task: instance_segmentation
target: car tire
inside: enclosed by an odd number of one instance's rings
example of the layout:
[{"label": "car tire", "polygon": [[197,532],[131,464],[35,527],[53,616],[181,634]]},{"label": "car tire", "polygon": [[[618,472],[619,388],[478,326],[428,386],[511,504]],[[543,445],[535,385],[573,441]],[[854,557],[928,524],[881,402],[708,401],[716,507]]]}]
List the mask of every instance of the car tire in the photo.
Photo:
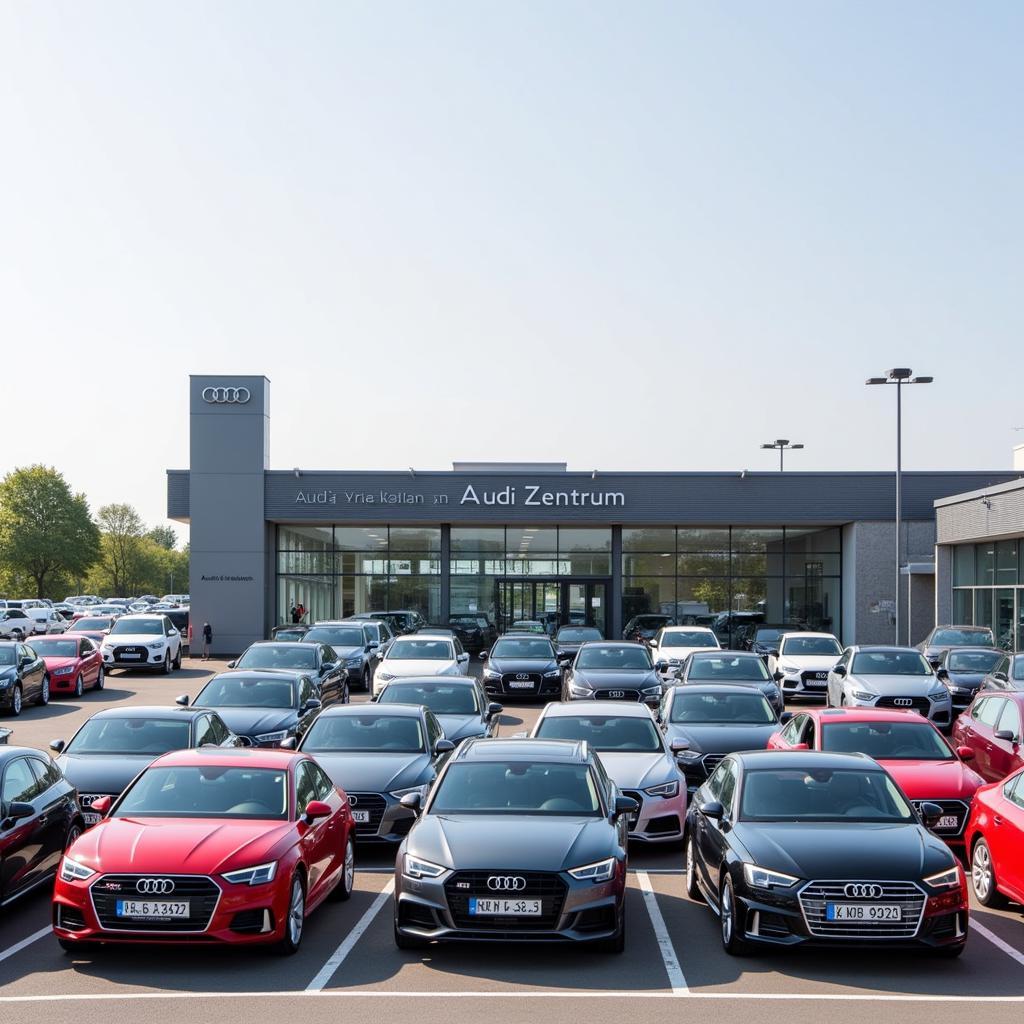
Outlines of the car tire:
[{"label": "car tire", "polygon": [[685,869],[685,884],[687,896],[697,902],[703,902],[704,898],[698,884],[692,832],[686,840],[684,857]]},{"label": "car tire", "polygon": [[749,946],[739,935],[739,908],[736,900],[732,879],[728,876],[726,868],[726,877],[721,889],[719,905],[722,944],[726,953],[733,956],[740,956],[749,951]]},{"label": "car tire", "polygon": [[340,880],[331,893],[329,899],[335,902],[343,902],[349,900],[354,888],[355,854],[354,839],[350,836],[346,844],[343,869]]},{"label": "car tire", "polygon": [[172,670],[172,663],[170,653],[171,652],[167,651],[165,657],[162,668],[162,672],[165,676],[171,674]]},{"label": "car tire", "polygon": [[289,903],[284,925],[284,937],[277,943],[276,950],[281,956],[290,956],[295,954],[300,947],[304,930],[305,908],[305,885],[302,873],[297,870],[292,877],[289,893]]},{"label": "car tire", "polygon": [[341,699],[341,703],[345,704],[349,704],[351,701],[351,694],[350,687],[346,681],[343,691]]},{"label": "car tire", "polygon": [[397,948],[401,950],[416,950],[425,948],[428,944],[427,940],[421,938],[405,935],[399,931],[396,920],[394,926],[394,941]]},{"label": "car tire", "polygon": [[181,646],[179,645],[177,652],[173,661],[173,668],[176,672],[181,669],[182,659]]},{"label": "car tire", "polygon": [[80,822],[76,821],[69,828],[65,838],[64,851],[66,852],[71,846],[82,834],[83,829]]},{"label": "car tire", "polygon": [[361,679],[361,688],[363,692],[369,693],[371,688],[371,679],[369,669],[364,668]]},{"label": "car tire", "polygon": [[80,671],[76,679],[75,688],[73,695],[76,699],[80,699],[84,693],[84,684],[82,675]]},{"label": "car tire", "polygon": [[971,887],[978,902],[993,909],[1003,907],[1010,901],[998,890],[995,872],[990,850],[984,837],[979,837],[972,850],[970,869]]},{"label": "car tire", "polygon": [[17,642],[21,642],[24,640],[24,636],[23,632],[19,629],[14,629],[11,634],[11,639]]},{"label": "car tire", "polygon": [[36,701],[37,706],[46,706],[50,701],[50,679],[48,674],[44,674],[39,696]]},{"label": "car tire", "polygon": [[13,717],[17,717],[21,714],[23,706],[23,691],[20,683],[17,683],[12,692],[11,703],[6,713]]},{"label": "car tire", "polygon": [[101,664],[98,671],[97,677],[94,684],[94,689],[98,691],[103,690],[105,683],[105,675],[104,668]]}]

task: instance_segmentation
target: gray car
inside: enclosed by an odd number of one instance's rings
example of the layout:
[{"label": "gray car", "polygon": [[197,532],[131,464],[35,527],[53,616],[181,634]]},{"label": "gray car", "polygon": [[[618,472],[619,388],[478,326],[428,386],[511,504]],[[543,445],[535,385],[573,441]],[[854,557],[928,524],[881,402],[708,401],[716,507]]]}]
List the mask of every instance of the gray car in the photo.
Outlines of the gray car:
[{"label": "gray car", "polygon": [[422,794],[434,781],[446,757],[455,747],[445,736],[441,724],[433,713],[423,706],[363,704],[331,708],[321,713],[301,741],[298,748],[312,755],[335,783],[346,791],[351,802],[357,837],[360,841],[401,842],[414,821],[414,813],[399,801],[409,793]]},{"label": "gray car", "polygon": [[852,646],[847,648],[829,674],[826,703],[830,707],[844,706],[913,709],[939,726],[950,726],[952,722],[952,700],[947,683],[949,676],[945,669],[935,670],[920,651],[911,647],[881,646]]},{"label": "gray car", "polygon": [[309,628],[301,638],[301,643],[317,643],[327,645],[333,650],[339,664],[347,670],[350,688],[369,692],[380,646],[376,639],[371,639],[362,622],[320,622]]},{"label": "gray car", "polygon": [[777,682],[771,677],[761,656],[753,652],[722,650],[693,651],[687,656],[677,674],[677,684],[685,686],[696,684],[704,685],[709,683],[758,688],[778,715],[782,713],[784,703],[782,692]]},{"label": "gray car", "polygon": [[637,809],[636,801],[620,794],[589,745],[582,742],[522,739],[467,740],[451,758],[428,797],[411,793],[402,803],[420,816],[397,853],[395,877],[395,941],[399,948],[415,948],[433,940],[509,943],[516,941],[592,942],[617,953],[624,948],[628,815]]},{"label": "gray car", "polygon": [[426,707],[432,711],[443,728],[445,737],[457,745],[466,739],[491,737],[495,734],[499,716],[503,710],[502,704],[488,702],[479,681],[469,677],[425,677],[421,678],[400,678],[389,683],[374,700],[381,705],[405,704]]},{"label": "gray car", "polygon": [[941,654],[945,651],[960,647],[996,647],[994,632],[988,627],[965,625],[937,625],[916,648],[936,667]]},{"label": "gray car", "polygon": [[563,700],[622,700],[659,705],[662,693],[662,685],[658,672],[668,670],[668,662],[654,663],[646,646],[628,642],[588,642],[581,646],[564,676],[562,686]]}]

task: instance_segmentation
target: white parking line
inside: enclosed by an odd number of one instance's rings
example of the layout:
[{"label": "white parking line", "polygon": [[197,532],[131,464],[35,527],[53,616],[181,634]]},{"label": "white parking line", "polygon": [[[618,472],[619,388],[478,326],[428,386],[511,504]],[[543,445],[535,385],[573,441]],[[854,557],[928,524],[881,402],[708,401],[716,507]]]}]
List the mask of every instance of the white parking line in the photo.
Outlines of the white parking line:
[{"label": "white parking line", "polygon": [[392,878],[377,896],[374,901],[343,941],[306,987],[306,992],[320,992],[344,961],[378,913],[389,899],[394,889],[394,881]]},{"label": "white parking line", "polygon": [[647,871],[638,871],[636,875],[659,947],[673,995],[680,996],[688,996],[690,991],[677,956],[648,875]]},{"label": "white parking line", "polygon": [[9,947],[0,954],[0,961],[7,959],[46,935],[51,934],[51,927],[48,925],[22,940]]},{"label": "white parking line", "polygon": [[986,927],[973,920],[969,920],[969,927],[981,935],[1007,955],[1023,966],[1024,966],[1024,953],[1011,946],[996,934]]}]

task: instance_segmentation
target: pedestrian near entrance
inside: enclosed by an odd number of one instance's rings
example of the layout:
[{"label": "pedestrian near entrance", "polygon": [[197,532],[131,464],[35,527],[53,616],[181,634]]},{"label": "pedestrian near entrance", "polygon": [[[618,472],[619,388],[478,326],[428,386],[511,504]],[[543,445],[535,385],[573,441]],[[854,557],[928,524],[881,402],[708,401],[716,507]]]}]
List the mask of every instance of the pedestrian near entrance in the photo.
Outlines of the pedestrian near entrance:
[{"label": "pedestrian near entrance", "polygon": [[209,660],[210,646],[212,639],[212,628],[209,622],[205,622],[203,626],[203,649],[202,660]]},{"label": "pedestrian near entrance", "polygon": [[294,624],[299,623],[299,616],[297,607],[293,604],[290,610],[290,621]]},{"label": "pedestrian near entrance", "polygon": [[297,608],[298,616],[296,621],[301,623],[304,619],[306,611],[304,605],[300,602]]}]

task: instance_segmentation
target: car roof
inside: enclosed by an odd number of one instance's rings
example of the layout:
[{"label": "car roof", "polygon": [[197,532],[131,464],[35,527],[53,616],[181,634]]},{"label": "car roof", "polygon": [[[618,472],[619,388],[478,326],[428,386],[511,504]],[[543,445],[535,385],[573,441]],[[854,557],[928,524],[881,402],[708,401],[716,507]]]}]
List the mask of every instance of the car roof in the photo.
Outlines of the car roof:
[{"label": "car roof", "polygon": [[726,756],[733,756],[745,769],[756,769],[765,767],[808,769],[830,768],[834,769],[849,768],[884,772],[883,768],[867,755],[860,753],[837,753],[814,750],[799,751],[757,750],[734,753]]},{"label": "car roof", "polygon": [[[543,718],[572,718],[582,715],[592,716],[597,714],[608,717],[631,717],[652,720],[652,715],[646,704],[633,702],[616,702],[604,700],[595,700],[591,701],[573,701],[565,703],[548,703],[542,713]],[[694,687],[685,687],[689,691]]]},{"label": "car roof", "polygon": [[[323,709],[319,714],[318,718],[345,717],[355,717],[384,714],[396,717],[421,717],[424,708],[420,705],[402,704],[383,704],[375,702],[360,704],[334,705]],[[436,676],[430,678],[435,682],[457,677],[448,677]]]},{"label": "car roof", "polygon": [[909,646],[887,645],[878,644],[880,645],[854,645],[850,648],[853,652],[872,653],[896,652],[920,654],[920,651],[915,647]]},{"label": "car roof", "polygon": [[690,657],[697,660],[709,658],[719,659],[726,656],[762,660],[761,655],[751,651],[744,651],[729,649],[700,649],[692,653]]},{"label": "car roof", "polygon": [[992,632],[991,627],[966,624],[957,624],[944,624],[936,625],[932,631],[933,633],[940,630],[952,629],[968,631],[985,632]]},{"label": "car roof", "polygon": [[223,748],[203,747],[201,748],[170,752],[161,756],[151,763],[150,767],[174,767],[204,764],[228,767],[238,767],[242,764],[251,768],[281,769],[309,759],[309,755],[300,752],[277,748]]},{"label": "car roof", "polygon": [[480,685],[479,681],[476,677],[463,676],[426,675],[428,676],[400,676],[386,683],[385,690],[401,684],[436,685],[442,685],[446,686],[453,685],[472,686],[476,687]]},{"label": "car roof", "polygon": [[712,693],[734,695],[738,693],[743,694],[763,695],[762,691],[755,687],[741,687],[734,683],[722,683],[698,681],[693,683],[672,686],[671,690],[680,694],[689,694]]},{"label": "car roof", "polygon": [[300,649],[304,650],[309,649],[310,645],[299,641],[262,640],[253,642],[249,647],[256,647],[269,646]]},{"label": "car roof", "polygon": [[154,719],[170,720],[183,717],[193,717],[201,713],[208,713],[214,709],[206,708],[181,707],[176,705],[166,706],[127,705],[118,707],[101,709],[93,714],[89,720],[97,718],[130,719],[143,717]]},{"label": "car roof", "polygon": [[1008,653],[996,647],[990,646],[957,646],[948,649],[945,654],[949,655],[965,653],[979,653],[1004,655]]},{"label": "car roof", "polygon": [[581,646],[581,650],[585,649],[604,648],[634,648],[647,650],[646,645],[631,641],[621,641],[596,640],[586,642]]},{"label": "car roof", "polygon": [[858,707],[828,708],[816,707],[800,713],[810,714],[824,725],[831,721],[870,722],[904,722],[908,720],[923,723],[935,728],[934,724],[912,709],[887,709],[871,707],[857,708]]},{"label": "car roof", "polygon": [[817,632],[802,630],[793,630],[784,634],[784,637],[793,636],[797,636],[803,639],[808,639],[821,638],[838,640],[833,633],[821,632]]},{"label": "car roof", "polygon": [[206,682],[227,677],[254,678],[264,678],[272,680],[278,680],[283,676],[293,679],[297,677],[309,675],[314,670],[268,668],[244,669],[230,669],[215,673]]},{"label": "car roof", "polygon": [[586,763],[590,758],[590,751],[586,741],[562,740],[546,740],[523,738],[503,738],[483,739],[472,738],[464,740],[453,757],[461,761],[496,761],[553,762]]},{"label": "car roof", "polygon": [[715,633],[710,627],[699,625],[668,625],[662,628],[664,633],[685,632],[696,632]]}]

